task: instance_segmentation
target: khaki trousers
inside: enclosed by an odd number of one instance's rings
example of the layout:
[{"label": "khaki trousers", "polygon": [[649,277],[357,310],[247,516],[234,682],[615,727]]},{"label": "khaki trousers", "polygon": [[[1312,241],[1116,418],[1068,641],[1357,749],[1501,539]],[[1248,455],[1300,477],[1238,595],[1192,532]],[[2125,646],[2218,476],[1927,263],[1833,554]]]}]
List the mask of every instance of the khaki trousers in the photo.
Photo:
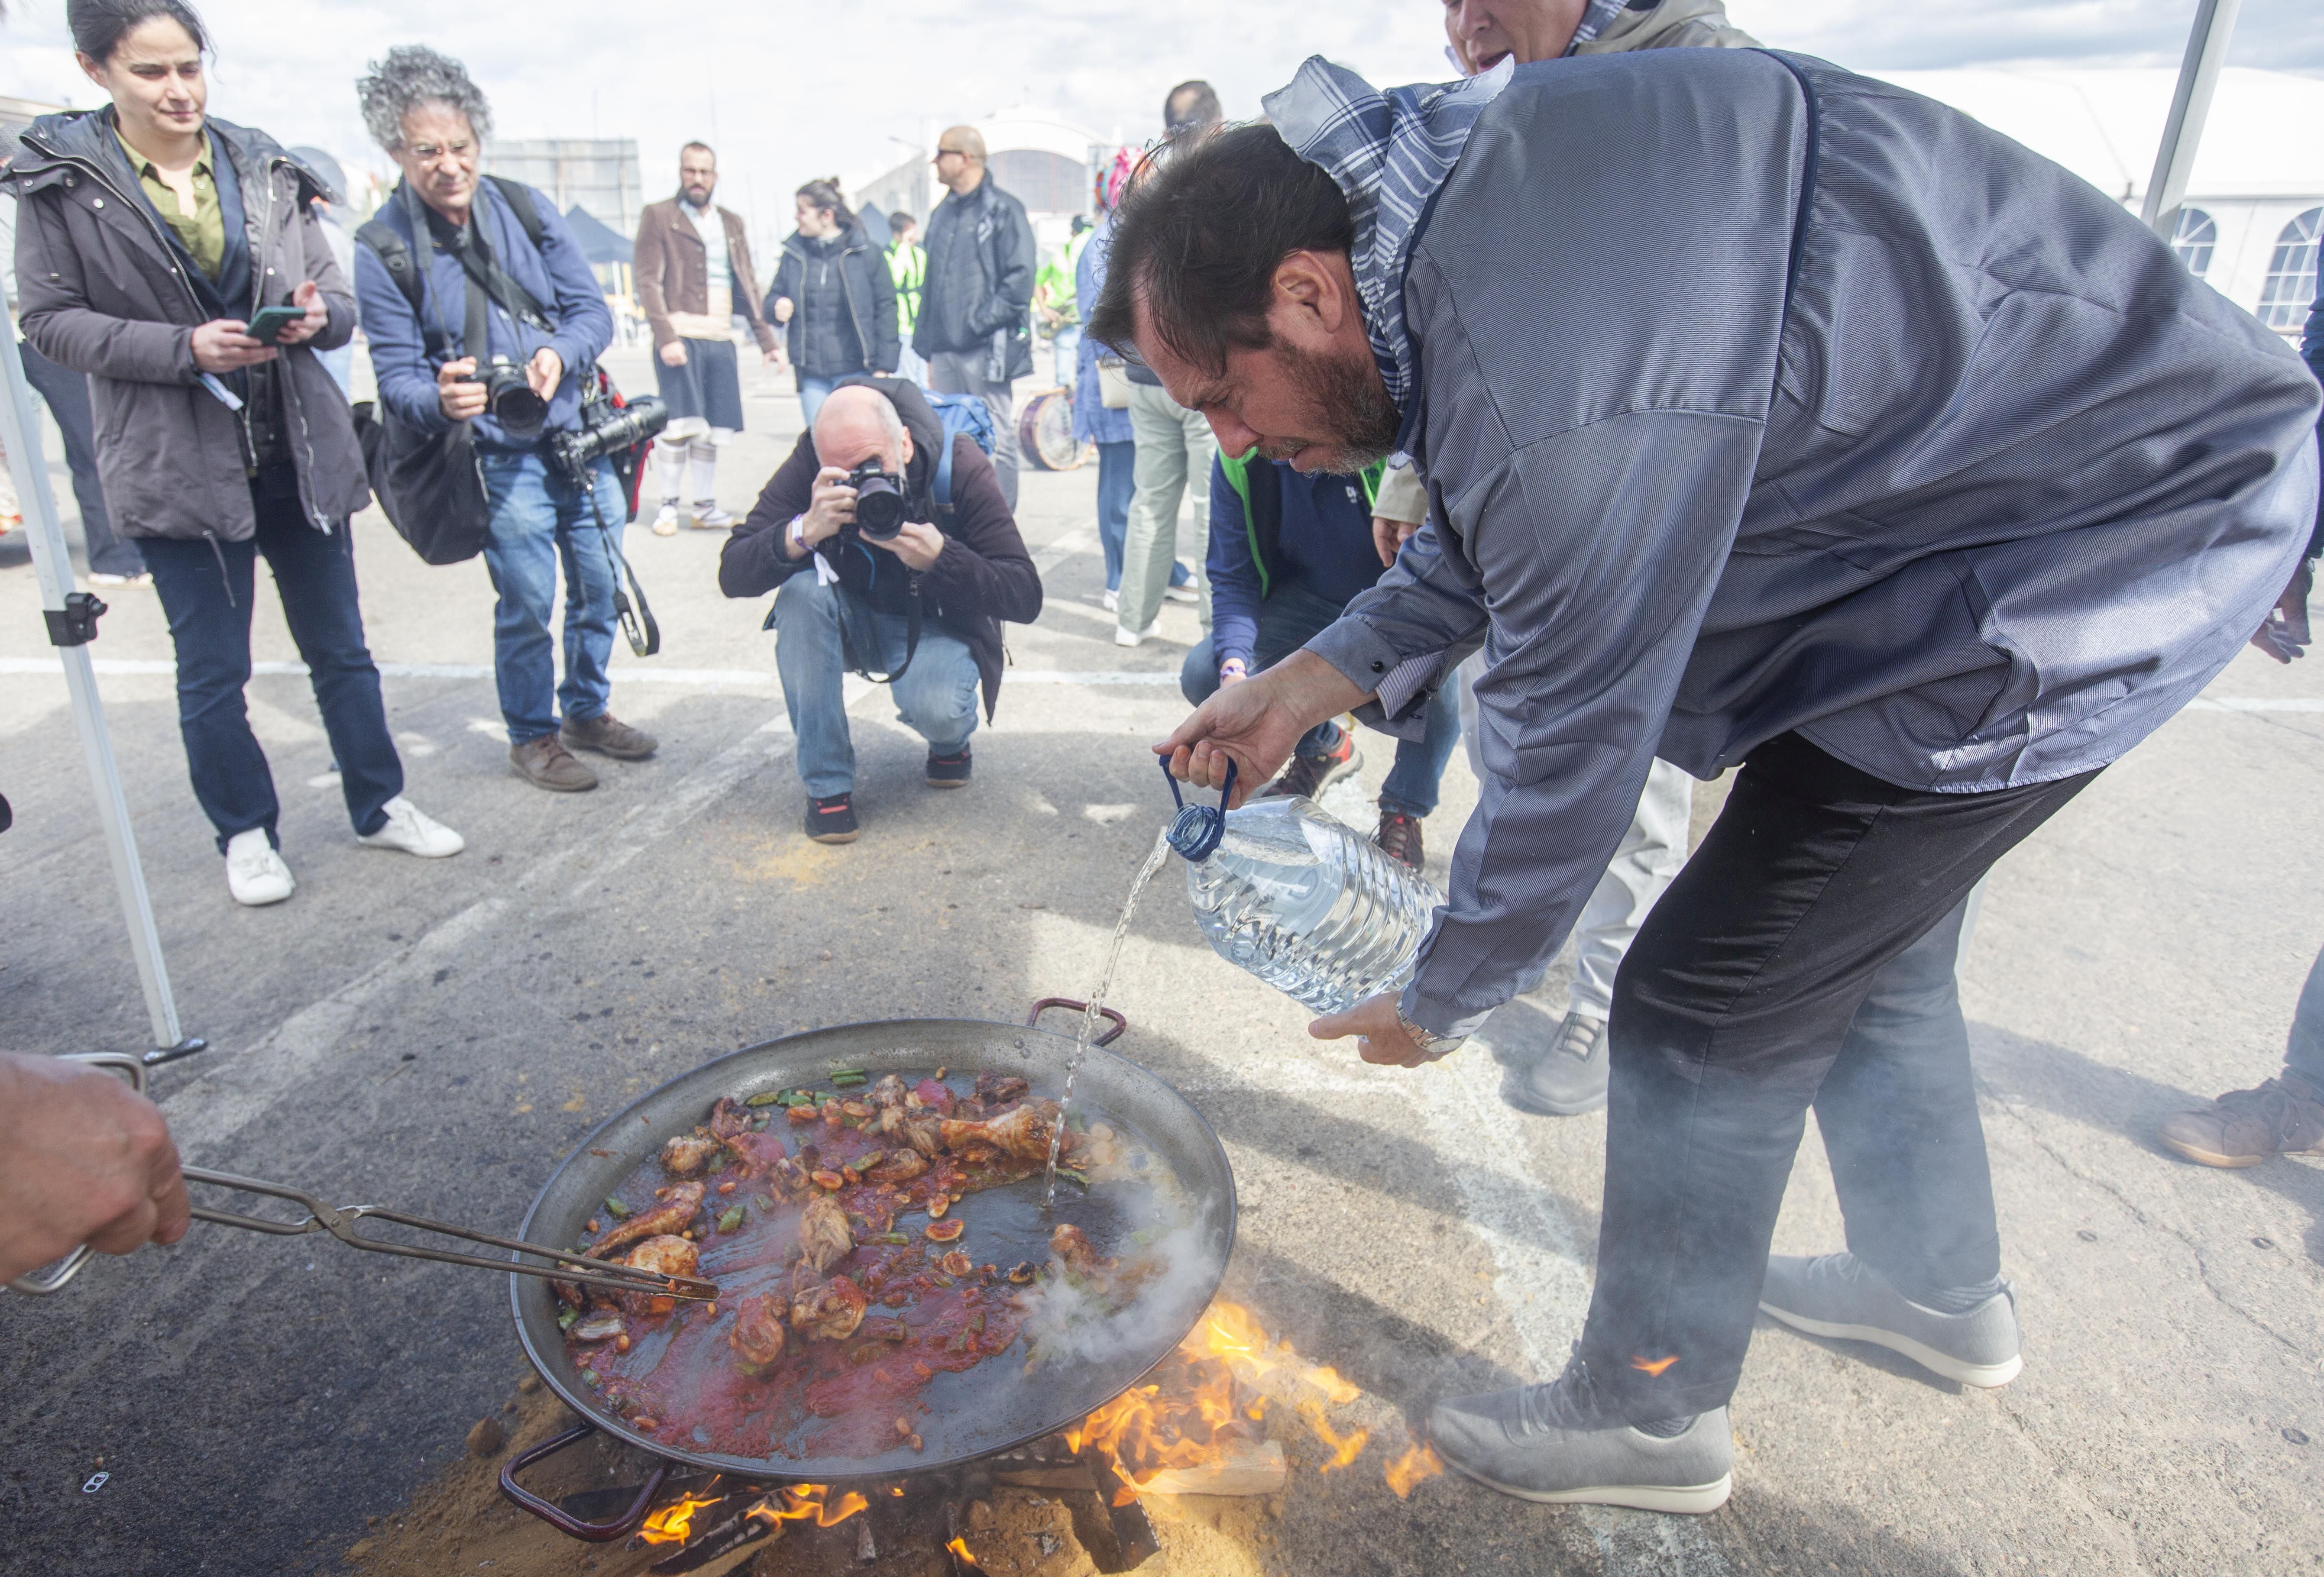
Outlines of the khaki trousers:
[{"label": "khaki trousers", "polygon": [[[1137,633],[1153,623],[1167,586],[1174,559],[1185,559],[1195,576],[1202,627],[1206,633],[1211,624],[1210,591],[1206,571],[1210,481],[1216,443],[1204,418],[1176,404],[1160,387],[1132,383],[1128,410],[1135,439],[1134,495],[1128,519],[1118,617],[1121,628]],[[1191,494],[1192,527],[1181,524],[1180,505]]]}]

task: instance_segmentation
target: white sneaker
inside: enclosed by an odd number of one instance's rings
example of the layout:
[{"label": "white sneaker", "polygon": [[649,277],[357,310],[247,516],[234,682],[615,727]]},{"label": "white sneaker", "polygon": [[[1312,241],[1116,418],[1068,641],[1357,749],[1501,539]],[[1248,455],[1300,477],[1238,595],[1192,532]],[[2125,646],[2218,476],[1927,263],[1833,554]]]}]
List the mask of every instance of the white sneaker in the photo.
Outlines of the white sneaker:
[{"label": "white sneaker", "polygon": [[1192,583],[1185,585],[1174,585],[1166,586],[1164,594],[1167,600],[1185,604],[1194,604],[1199,600],[1199,593]]},{"label": "white sneaker", "polygon": [[1106,611],[1116,612],[1119,608],[1119,589],[1109,588],[1102,595],[1102,605]]},{"label": "white sneaker", "polygon": [[1157,626],[1150,622],[1145,629],[1134,632],[1118,625],[1114,632],[1114,641],[1117,647],[1134,648],[1141,644],[1143,641],[1155,634]]},{"label": "white sneaker", "polygon": [[295,881],[289,868],[273,847],[264,828],[254,828],[236,835],[229,841],[226,853],[227,880],[231,895],[237,902],[249,907],[263,907],[285,900],[295,891]]},{"label": "white sneaker", "polygon": [[151,572],[142,572],[133,575],[117,574],[107,572],[91,572],[88,577],[92,585],[109,587],[144,586],[152,585]]},{"label": "white sneaker", "polygon": [[459,853],[465,847],[464,836],[426,816],[402,796],[396,796],[383,807],[389,819],[376,833],[358,835],[358,841],[368,846],[396,850],[424,858],[439,858]]},{"label": "white sneaker", "polygon": [[678,501],[674,499],[664,499],[650,527],[653,534],[662,537],[674,536],[678,529],[679,514]]},{"label": "white sneaker", "polygon": [[692,507],[691,517],[694,528],[699,530],[730,530],[735,522],[735,517],[711,501],[696,501]]}]

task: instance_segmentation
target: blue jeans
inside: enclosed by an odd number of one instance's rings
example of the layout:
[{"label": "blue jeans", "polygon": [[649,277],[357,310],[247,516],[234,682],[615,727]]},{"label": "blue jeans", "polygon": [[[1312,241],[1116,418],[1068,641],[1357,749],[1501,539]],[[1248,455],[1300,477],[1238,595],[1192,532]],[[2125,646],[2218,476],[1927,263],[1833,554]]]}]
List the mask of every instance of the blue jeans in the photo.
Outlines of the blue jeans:
[{"label": "blue jeans", "polygon": [[257,527],[253,539],[236,543],[147,538],[138,542],[173,636],[180,729],[194,793],[217,831],[219,850],[239,833],[263,827],[275,846],[280,807],[266,758],[248,724],[244,688],[252,671],[250,634],[256,558],[266,558],[290,633],[310,672],[310,685],[341,775],[343,795],[356,833],[375,833],[387,820],[383,807],[404,788],[401,765],[385,719],[379,675],[364,641],[349,533],[344,521],[327,535],[306,522],[296,493],[268,498],[253,486]]},{"label": "blue jeans", "polygon": [[822,404],[837,384],[839,377],[800,374],[798,378],[799,397],[805,426],[810,430]]},{"label": "blue jeans", "polygon": [[[813,572],[794,575],[777,592],[771,622],[777,632],[777,666],[797,746],[797,767],[808,796],[820,798],[853,792],[856,762],[843,695],[845,659],[840,623],[843,614],[860,653],[875,645],[879,670],[891,674],[905,659],[908,627],[903,615],[875,613],[858,595],[839,586],[819,586]],[[920,641],[908,669],[890,688],[899,718],[927,740],[932,752],[951,755],[964,748],[976,726],[980,673],[967,643],[924,621]]]},{"label": "blue jeans", "polygon": [[[1382,809],[1425,818],[1439,802],[1442,773],[1460,735],[1460,717],[1452,685],[1441,686],[1426,706],[1423,741],[1398,741],[1393,767],[1383,784],[1379,802]],[[1286,586],[1262,603],[1250,666],[1254,673],[1278,662],[1340,617],[1342,606],[1295,585]],[[1210,636],[1193,646],[1182,665],[1181,686],[1188,703],[1198,706],[1220,687]],[[1312,758],[1337,750],[1341,730],[1329,720],[1304,734],[1296,747],[1297,754]]]},{"label": "blue jeans", "polygon": [[2320,952],[2306,980],[2298,1002],[2287,1047],[2286,1069],[2324,1093],[2324,952]]},{"label": "blue jeans", "polygon": [[[583,723],[607,711],[610,693],[609,664],[616,626],[613,601],[617,573],[611,555],[620,545],[624,511],[610,461],[598,460],[595,492],[583,492],[553,469],[538,451],[480,450],[479,456],[493,514],[484,554],[498,599],[495,613],[495,669],[501,710],[512,745],[557,733],[560,720]],[[564,681],[557,683],[550,624],[560,563],[566,588],[563,632]]]},{"label": "blue jeans", "polygon": [[1117,592],[1120,584],[1129,508],[1134,493],[1135,442],[1128,440],[1097,444],[1099,465],[1097,484],[1097,518],[1105,566],[1107,590]]}]

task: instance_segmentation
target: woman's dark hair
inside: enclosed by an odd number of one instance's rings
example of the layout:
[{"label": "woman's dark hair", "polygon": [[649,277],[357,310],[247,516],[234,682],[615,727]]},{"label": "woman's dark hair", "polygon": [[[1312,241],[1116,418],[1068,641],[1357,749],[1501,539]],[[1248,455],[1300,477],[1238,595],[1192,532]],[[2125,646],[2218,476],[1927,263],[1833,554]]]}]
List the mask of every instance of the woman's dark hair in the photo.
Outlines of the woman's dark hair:
[{"label": "woman's dark hair", "polygon": [[1293,152],[1271,125],[1253,123],[1171,145],[1175,152],[1134,179],[1117,209],[1107,277],[1086,329],[1092,339],[1134,356],[1135,302],[1141,295],[1156,333],[1175,355],[1214,375],[1222,370],[1231,348],[1264,348],[1272,342],[1267,321],[1277,266],[1292,252],[1348,253],[1355,233],[1347,199],[1330,176]]},{"label": "woman's dark hair", "polygon": [[796,197],[807,202],[812,208],[832,212],[842,231],[857,231],[862,228],[861,219],[848,208],[839,186],[837,177],[811,180],[797,189]]},{"label": "woman's dark hair", "polygon": [[124,35],[149,20],[161,18],[174,21],[183,27],[199,51],[208,52],[209,45],[204,27],[195,12],[181,0],[68,0],[67,23],[76,51],[100,63],[109,60]]}]

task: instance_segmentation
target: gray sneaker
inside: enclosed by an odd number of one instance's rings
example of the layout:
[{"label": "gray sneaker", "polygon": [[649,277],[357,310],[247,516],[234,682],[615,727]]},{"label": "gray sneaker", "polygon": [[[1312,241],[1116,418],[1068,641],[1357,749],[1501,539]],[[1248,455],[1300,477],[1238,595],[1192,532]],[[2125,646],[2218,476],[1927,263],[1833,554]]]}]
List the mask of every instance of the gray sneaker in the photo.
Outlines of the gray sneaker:
[{"label": "gray sneaker", "polygon": [[1432,1408],[1427,1425],[1430,1442],[1445,1462],[1468,1476],[1506,1494],[1536,1502],[1605,1504],[1666,1513],[1702,1514],[1716,1510],[1731,1491],[1732,1443],[1725,1407],[1699,1415],[1684,1431],[1668,1439],[1646,1434],[1606,1410],[1597,1399],[1583,1363],[1576,1357],[1558,1381],[1451,1399]]},{"label": "gray sneaker", "polygon": [[1936,1374],[1966,1386],[1990,1388],[2007,1385],[2022,1370],[2021,1337],[2010,1284],[1975,1308],[1958,1315],[1940,1313],[1910,1301],[1878,1271],[1850,1254],[1844,1252],[1812,1257],[1771,1255],[1759,1307],[1785,1324],[1815,1336],[1872,1342],[1904,1355]]},{"label": "gray sneaker", "polygon": [[1608,1023],[1576,1011],[1567,1013],[1550,1048],[1528,1066],[1514,1069],[1504,1078],[1504,1101],[1522,1111],[1544,1115],[1572,1116],[1598,1110],[1606,1104],[1609,1076]]}]

